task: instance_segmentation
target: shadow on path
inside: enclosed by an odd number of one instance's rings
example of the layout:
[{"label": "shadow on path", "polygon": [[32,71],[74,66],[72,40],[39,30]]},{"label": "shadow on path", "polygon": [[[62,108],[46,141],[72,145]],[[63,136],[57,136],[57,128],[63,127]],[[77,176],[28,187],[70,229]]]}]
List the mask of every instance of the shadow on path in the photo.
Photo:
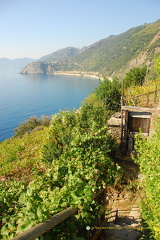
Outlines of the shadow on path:
[{"label": "shadow on path", "polygon": [[[105,235],[106,236],[105,239],[108,240],[135,240],[139,238],[140,232],[141,223],[141,219],[139,211],[139,207],[136,205],[134,206],[133,206],[128,216],[118,217],[118,211],[113,211],[111,212],[106,226]],[[121,214],[126,214],[126,210],[120,210]]]}]

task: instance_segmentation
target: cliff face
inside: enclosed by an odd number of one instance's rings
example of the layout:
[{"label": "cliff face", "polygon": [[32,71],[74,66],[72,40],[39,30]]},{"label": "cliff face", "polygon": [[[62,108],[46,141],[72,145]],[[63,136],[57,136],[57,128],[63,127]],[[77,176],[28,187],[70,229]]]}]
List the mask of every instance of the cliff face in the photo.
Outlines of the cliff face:
[{"label": "cliff face", "polygon": [[30,63],[23,68],[20,73],[23,74],[38,74],[49,75],[53,75],[55,70],[52,66],[51,64],[37,62],[34,62]]},{"label": "cliff face", "polygon": [[31,62],[33,63],[30,63],[22,69],[20,73],[23,74],[43,74],[43,72],[40,66],[40,63],[35,62]]}]

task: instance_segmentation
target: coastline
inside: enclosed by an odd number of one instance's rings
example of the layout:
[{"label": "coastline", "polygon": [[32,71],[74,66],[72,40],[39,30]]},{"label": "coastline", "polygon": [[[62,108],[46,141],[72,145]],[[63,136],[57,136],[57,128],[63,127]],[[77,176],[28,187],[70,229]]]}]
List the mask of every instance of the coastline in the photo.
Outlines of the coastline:
[{"label": "coastline", "polygon": [[58,71],[53,73],[55,74],[53,75],[61,75],[74,76],[89,77],[91,78],[103,80],[104,78],[97,73],[88,73],[84,72],[86,73],[82,72],[68,71]]}]

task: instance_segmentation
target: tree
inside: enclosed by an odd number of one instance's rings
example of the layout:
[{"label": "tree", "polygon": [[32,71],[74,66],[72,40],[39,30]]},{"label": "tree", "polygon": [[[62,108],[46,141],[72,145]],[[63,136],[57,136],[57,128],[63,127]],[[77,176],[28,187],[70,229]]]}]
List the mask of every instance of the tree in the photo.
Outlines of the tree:
[{"label": "tree", "polygon": [[99,85],[100,86],[96,88],[95,92],[98,98],[104,101],[104,104],[107,110],[118,110],[120,106],[121,90],[121,84],[118,80],[117,78],[116,78],[111,81],[109,79],[105,78],[103,82],[102,80]]},{"label": "tree", "polygon": [[51,119],[51,117],[47,116],[42,116],[41,119],[39,119],[35,116],[31,116],[33,117],[30,117],[22,123],[15,129],[14,130],[15,134],[13,135],[16,137],[20,137],[25,134],[30,132],[36,129],[36,130],[40,129],[39,130],[42,128],[38,128],[36,127],[43,126],[49,126]]},{"label": "tree", "polygon": [[126,77],[124,79],[124,86],[126,87],[135,86],[133,85],[138,86],[142,86],[144,82],[145,77],[147,73],[147,66],[142,67],[144,68],[137,68],[137,67],[130,69],[130,70],[127,74],[126,72]]}]

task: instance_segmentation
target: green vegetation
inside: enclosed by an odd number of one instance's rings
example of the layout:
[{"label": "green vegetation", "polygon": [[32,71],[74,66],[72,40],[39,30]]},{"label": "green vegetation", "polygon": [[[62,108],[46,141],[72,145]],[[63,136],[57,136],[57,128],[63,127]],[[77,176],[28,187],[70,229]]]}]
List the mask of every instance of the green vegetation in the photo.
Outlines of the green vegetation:
[{"label": "green vegetation", "polygon": [[[142,94],[152,91],[153,91],[160,88],[160,81],[155,79],[144,83],[143,86],[140,86],[130,87],[126,89],[125,90],[125,94],[126,98],[131,98],[132,96],[136,96]],[[134,102],[137,105],[135,106],[140,106],[144,105],[145,101],[144,102],[145,98],[148,98],[147,101],[151,98],[151,104],[155,103],[154,102],[154,99],[155,95],[156,94],[152,93],[147,96],[149,97],[145,96],[139,97],[137,99],[133,99],[135,101],[129,100],[127,101],[127,105],[131,105],[132,106]],[[159,92],[158,91],[157,96],[159,96]],[[157,98],[158,100],[158,97]]]},{"label": "green vegetation", "polygon": [[160,239],[160,204],[160,147],[159,149],[160,143],[160,130],[159,132],[160,124],[160,119],[158,119],[156,123],[155,129],[155,133],[147,140],[141,136],[137,136],[136,139],[136,149],[138,153],[138,157],[134,160],[139,163],[140,167],[140,171],[143,176],[141,182],[141,186],[143,190],[143,197],[141,205],[142,216],[146,223],[149,228],[150,229],[151,229],[155,239],[158,240]]},{"label": "green vegetation", "polygon": [[78,55],[78,49],[76,48],[70,47],[66,47],[68,48],[61,49],[48,55],[44,56],[37,61],[44,62],[51,62],[53,61],[54,62],[67,60],[65,59],[75,56],[77,53]]},{"label": "green vegetation", "polygon": [[43,116],[41,117],[43,118],[39,119],[35,116],[31,117],[29,117],[28,120],[27,120],[21,124],[15,129],[14,128],[15,133],[14,136],[16,137],[20,137],[27,133],[30,133],[32,131],[38,131],[42,129],[43,129],[44,126],[49,126],[51,118],[47,116]]},{"label": "green vegetation", "polygon": [[[38,119],[35,117],[31,117],[15,129],[15,136],[12,138],[0,143],[0,177],[1,175],[0,188],[1,194],[0,199],[1,213],[0,223],[2,227],[1,232],[0,239],[7,240],[41,222],[53,215],[70,206],[78,207],[78,214],[73,217],[72,224],[66,221],[56,227],[39,239],[53,239],[57,238],[62,239],[83,239],[87,237],[83,233],[86,225],[94,226],[96,218],[98,218],[99,205],[93,199],[93,194],[107,185],[115,185],[124,181],[124,173],[121,168],[113,161],[115,150],[117,146],[114,140],[110,136],[106,122],[109,115],[120,108],[121,85],[116,77],[111,81],[104,77],[104,81],[100,81],[99,87],[85,99],[80,109],[69,111],[62,111],[54,115],[52,119],[45,117]],[[49,64],[55,70],[75,70],[80,68],[83,71],[99,71],[103,73],[111,74],[119,68],[121,68],[140,53],[140,49],[149,53],[150,58],[156,45],[156,41],[151,42],[158,30],[159,22],[152,24],[148,24],[132,29],[118,36],[113,36],[103,40],[74,57],[64,62],[50,63],[40,63],[45,72]],[[158,130],[160,125],[160,119],[157,123],[156,132],[148,141],[138,136],[136,146],[138,153],[138,157],[136,161],[140,164],[140,170],[144,177],[142,183],[144,194],[144,198],[142,204],[142,211],[143,217],[155,236],[156,239],[160,239],[159,231],[160,227],[159,209],[160,205],[158,193],[160,184],[158,176],[159,166],[159,155],[160,135]],[[143,82],[146,75],[146,66],[142,68],[133,68],[126,74],[125,83],[127,88],[125,91],[125,96],[136,95],[159,87],[159,81]],[[155,71],[159,77],[159,57],[157,57],[155,63]]]},{"label": "green vegetation", "polygon": [[[86,225],[95,226],[95,221],[99,216],[98,210],[99,206],[93,199],[93,194],[107,185],[112,185],[121,182],[122,176],[122,170],[112,159],[116,146],[116,144],[109,134],[106,122],[107,111],[102,100],[97,97],[101,95],[97,88],[97,95],[94,93],[86,99],[79,110],[66,111],[62,111],[54,115],[49,125],[35,131],[44,121],[32,117],[18,127],[16,131],[16,136],[0,144],[1,166],[1,176],[3,181],[0,182],[0,187],[1,195],[0,199],[1,211],[1,222],[2,226],[0,239],[9,239],[53,215],[70,206],[79,207],[79,212],[73,219],[72,223],[65,222],[44,235],[44,239],[56,238],[65,239],[76,239],[75,236],[86,238],[85,234],[85,230]],[[69,230],[64,230],[67,225]],[[98,100],[94,103],[95,98]]]},{"label": "green vegetation", "polygon": [[[143,85],[140,84],[142,79],[146,76],[145,80],[146,79],[148,74],[150,74],[150,72],[145,72],[146,67],[142,67],[144,68],[134,68],[129,71],[126,75],[126,77],[124,80],[125,84],[123,84],[129,87],[125,87],[124,93],[126,98],[130,98],[130,100],[127,100],[126,104],[128,105],[132,105],[150,107],[155,107],[160,102],[158,101],[159,95],[159,91],[155,92],[153,92],[157,89],[160,89],[160,83],[159,79],[156,79],[148,80],[143,81]],[[158,76],[159,68],[159,57],[157,57],[155,61],[154,70],[153,72],[152,70],[152,75]],[[130,79],[134,80],[133,81],[133,83],[136,81],[140,83],[136,86],[132,86],[135,84],[132,85]],[[132,97],[142,94],[149,93],[147,92],[152,92],[147,95],[140,96],[136,98],[132,98]]]},{"label": "green vegetation", "polygon": [[119,81],[115,77],[112,81],[108,80],[110,79],[104,78],[104,81],[101,81],[98,88],[95,91],[96,95],[98,99],[103,100],[105,107],[108,110],[113,110],[115,111],[120,109],[120,104],[121,94],[121,85]]},{"label": "green vegetation", "polygon": [[155,35],[158,33],[159,29],[160,21],[150,24],[146,24],[129,30],[119,35],[110,37],[102,40],[92,45],[85,51],[78,55],[74,57],[68,63],[76,62],[77,66],[76,70],[81,69],[79,70],[86,71],[92,71],[99,72],[103,75],[109,76],[113,74],[115,77],[117,74],[124,75],[124,70],[130,62],[141,54],[147,55],[145,56],[143,61],[142,66],[149,60],[149,65],[153,65],[153,59],[155,55],[155,48],[159,47],[160,45],[158,38],[155,41],[151,42]]},{"label": "green vegetation", "polygon": [[18,178],[24,177],[28,181],[32,178],[32,174],[35,174],[32,171],[33,168],[37,168],[39,169],[41,168],[42,148],[45,143],[47,136],[48,131],[48,127],[44,127],[44,129],[39,131],[32,132],[28,134],[24,134],[21,138],[15,138],[8,139],[3,142],[0,143],[0,176],[5,176],[11,178]]},{"label": "green vegetation", "polygon": [[[160,21],[132,28],[125,32],[116,36],[113,35],[105,39],[103,39],[95,43],[90,46],[80,49],[70,48],[62,49],[54,53],[39,59],[45,62],[41,63],[41,70],[43,70],[43,74],[49,73],[50,74],[56,71],[76,71],[84,73],[89,72],[94,72],[104,76],[118,76],[123,78],[125,73],[131,68],[136,67],[142,67],[146,64],[152,70],[154,62],[153,60],[158,53],[160,45],[158,32],[159,32]],[[22,72],[26,72],[26,68]],[[27,73],[29,73],[29,69],[27,69]]]},{"label": "green vegetation", "polygon": [[[110,143],[109,147],[106,148],[106,154],[108,150],[111,152],[114,145],[111,139],[108,139],[109,136],[107,132],[106,121],[103,109],[93,107],[91,104],[86,104],[81,107],[80,111],[76,112],[62,112],[57,115],[55,115],[51,123],[50,130],[50,136],[49,140],[48,145],[45,146],[44,159],[52,162],[53,160],[58,158],[65,153],[70,152],[69,147],[74,144],[71,142],[75,142],[75,146],[71,146],[75,149],[75,154],[82,151],[82,156],[79,158],[85,157],[85,154],[87,154],[91,157],[92,153],[94,149],[101,152],[101,148],[105,142],[106,146],[111,142]],[[76,151],[76,146],[81,149]],[[100,138],[98,141],[98,136],[100,133]],[[102,141],[102,146],[100,142],[100,141]],[[108,140],[108,144],[107,143]]]},{"label": "green vegetation", "polygon": [[136,68],[138,67],[130,69],[130,70],[127,74],[126,72],[126,77],[124,79],[124,84],[125,88],[132,86],[142,86],[144,82],[146,74],[147,74],[147,66],[142,67],[144,68]]},{"label": "green vegetation", "polygon": [[[144,223],[145,230],[144,231],[144,236],[140,239],[153,239],[160,240],[160,217],[159,213],[160,205],[159,191],[160,187],[160,180],[159,176],[160,164],[160,151],[159,147],[160,143],[160,134],[159,130],[160,124],[160,120],[158,117],[155,122],[155,126],[154,133],[151,137],[147,139],[142,135],[140,134],[136,136],[136,143],[135,147],[138,154],[137,158],[134,158],[134,161],[138,163],[140,168],[140,173],[142,174],[142,178],[140,182],[140,186],[142,189],[141,210],[142,216]],[[150,81],[145,81],[143,86],[131,86],[125,89],[125,96],[129,98],[129,97],[153,91],[160,88],[160,81],[157,79]],[[127,102],[129,106],[130,105],[136,104],[136,106],[148,106],[148,104],[155,106],[159,103],[158,96],[159,98],[159,92],[155,92],[148,95],[132,99]],[[156,72],[158,77],[159,69],[159,56],[156,59],[154,68]],[[156,104],[156,99],[158,100]],[[148,228],[148,230],[145,229]]]},{"label": "green vegetation", "polygon": [[83,103],[85,106],[89,106],[91,107],[93,112],[95,111],[99,111],[97,112],[97,116],[102,116],[100,115],[104,114],[106,120],[107,119],[111,116],[109,115],[113,114],[115,111],[119,111],[120,109],[120,103],[122,88],[121,83],[117,80],[119,79],[115,78],[111,81],[109,79],[105,78],[104,79],[104,80],[99,82],[99,86],[95,89],[95,91],[88,96],[84,101]]},{"label": "green vegetation", "polygon": [[156,57],[155,62],[154,69],[158,76],[159,78],[160,76],[160,55]]}]

